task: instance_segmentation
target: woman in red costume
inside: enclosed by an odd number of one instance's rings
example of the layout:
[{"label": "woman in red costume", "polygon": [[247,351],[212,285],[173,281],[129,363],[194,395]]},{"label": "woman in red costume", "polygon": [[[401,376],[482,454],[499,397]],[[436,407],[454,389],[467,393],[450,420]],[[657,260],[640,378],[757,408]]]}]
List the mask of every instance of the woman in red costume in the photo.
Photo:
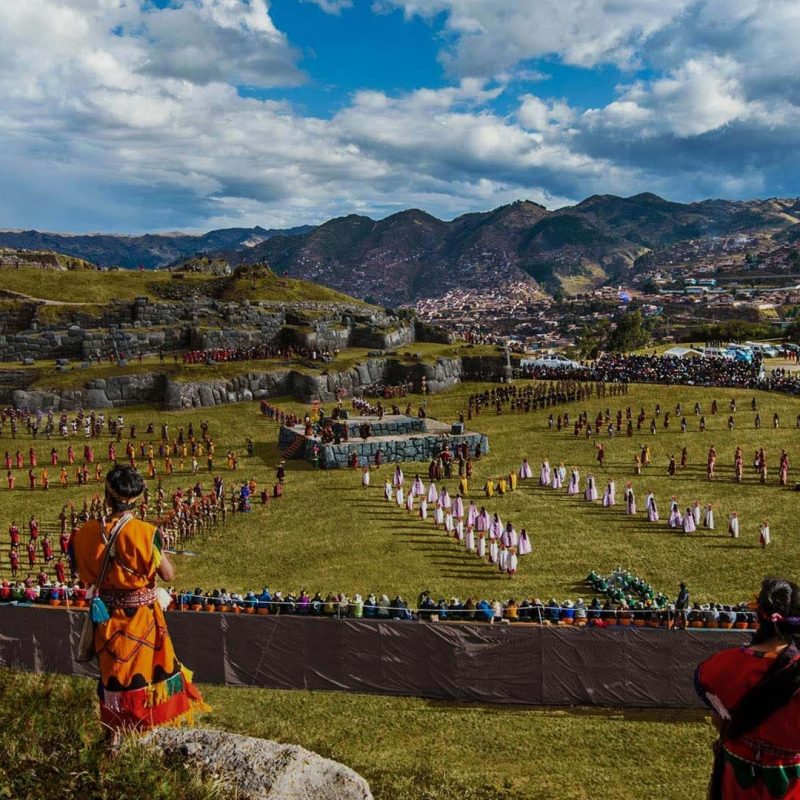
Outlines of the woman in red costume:
[{"label": "woman in red costume", "polygon": [[709,800],[800,800],[800,652],[795,643],[795,637],[800,635],[800,587],[786,580],[770,578],[764,580],[757,602],[759,625],[750,646],[726,649],[712,656],[700,664],[696,673],[696,683],[699,694],[712,710],[712,721],[719,732],[709,793]]}]

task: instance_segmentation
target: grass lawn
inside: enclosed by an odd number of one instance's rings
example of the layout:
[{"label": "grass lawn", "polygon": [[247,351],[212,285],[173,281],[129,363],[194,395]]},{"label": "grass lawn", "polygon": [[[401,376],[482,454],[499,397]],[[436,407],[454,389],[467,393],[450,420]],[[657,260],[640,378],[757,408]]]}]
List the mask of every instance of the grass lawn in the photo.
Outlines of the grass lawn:
[{"label": "grass lawn", "polygon": [[[569,406],[571,416],[586,407],[594,416],[598,408],[643,407],[651,414],[656,401],[667,411],[680,399],[689,414],[690,431],[683,435],[674,421],[670,431],[607,439],[606,467],[594,472],[601,490],[609,476],[615,478],[620,499],[625,482],[631,479],[641,508],[637,517],[568,497],[565,493],[522,484],[517,492],[485,502],[488,510],[529,530],[535,552],[521,559],[519,572],[511,581],[443,535],[381,499],[381,483],[393,467],[379,469],[368,492],[360,487],[360,475],[349,470],[316,471],[303,462],[289,461],[285,497],[264,508],[228,519],[227,525],[192,547],[197,557],[178,557],[178,584],[243,590],[268,584],[272,589],[400,593],[412,601],[426,587],[437,596],[527,596],[567,598],[585,593],[581,581],[591,569],[607,571],[622,565],[642,575],[658,589],[674,595],[680,580],[687,580],[693,599],[748,600],[762,577],[770,572],[794,576],[800,535],[795,523],[797,495],[777,485],[777,462],[781,446],[788,450],[795,478],[800,434],[793,421],[800,411],[800,399],[757,392],[764,428],[755,431],[749,405],[752,393],[683,387],[637,386],[627,396]],[[229,488],[233,480],[254,477],[258,484],[272,483],[278,459],[277,426],[260,417],[256,403],[180,412],[124,409],[126,422],[137,421],[141,438],[148,421],[170,420],[171,429],[207,418],[217,443],[217,464]],[[537,471],[540,458],[579,467],[583,476],[596,465],[594,441],[547,429],[547,410],[529,414],[480,414],[467,427],[489,434],[491,453],[477,462],[469,494],[481,502],[484,479],[517,469],[525,455]],[[88,493],[75,485],[62,490],[52,469],[50,492],[27,490],[26,470],[19,473],[15,492],[0,488],[0,553],[7,566],[7,526],[13,518],[20,524],[33,513],[52,527],[64,502],[81,503]],[[664,524],[648,525],[641,514],[645,493],[652,487],[665,518],[669,496],[677,495],[683,508],[695,500],[715,505],[717,530],[684,536]],[[428,399],[430,414],[451,421],[479,386],[466,384]],[[769,484],[761,486],[749,465],[757,446],[765,446],[769,465]],[[640,477],[633,477],[633,455],[645,441],[653,447],[653,466]],[[666,474],[667,458],[684,444],[689,448],[689,466],[671,480]],[[714,396],[723,410],[732,396],[738,397],[737,429],[726,431],[727,413],[708,414]],[[743,445],[746,465],[745,482],[737,485],[731,478],[735,445]],[[769,516],[774,543],[764,551],[757,544],[757,528],[763,516]],[[706,452],[713,442],[719,453],[717,481],[709,482],[705,476]],[[741,512],[741,538],[733,541],[726,536],[726,516],[732,509]],[[32,442],[22,436],[12,443],[7,426],[0,438],[0,452],[19,448],[25,453]],[[691,409],[697,399],[707,413],[707,431],[701,435]],[[224,454],[233,447],[240,455],[240,471],[228,473]],[[165,480],[166,489],[194,482],[188,474]],[[257,443],[254,457],[244,457],[244,440],[248,435]],[[37,442],[40,464],[46,461],[51,443]],[[784,428],[771,429],[772,413],[778,410]],[[407,475],[425,471],[425,464],[408,464]],[[282,406],[303,411],[302,405],[286,400]],[[95,450],[105,458],[104,441]],[[67,444],[57,442],[63,459]]]},{"label": "grass lawn", "polygon": [[194,292],[201,295],[210,292],[224,300],[241,301],[247,299],[253,301],[310,302],[333,302],[369,306],[344,294],[310,282],[273,275],[260,277],[254,282],[248,278],[231,277],[227,279],[200,273],[183,273],[180,280],[173,278],[173,273],[162,271],[117,270],[105,272],[87,269],[68,271],[48,270],[32,267],[22,267],[11,269],[0,269],[0,290],[7,290],[41,299],[61,302],[94,303],[106,303],[116,300],[132,300],[139,296],[146,296],[154,300],[162,298],[165,292],[180,290],[188,297]]},{"label": "grass lawn", "polygon": [[[192,548],[197,556],[176,556],[179,586],[271,589],[401,593],[413,602],[421,588],[446,597],[454,595],[570,597],[586,593],[580,582],[589,570],[627,566],[670,594],[686,579],[694,599],[749,600],[765,573],[795,576],[800,534],[795,523],[797,495],[777,485],[777,462],[781,446],[788,450],[794,479],[799,457],[800,431],[794,427],[800,399],[756,392],[764,427],[755,431],[749,402],[754,393],[686,387],[633,386],[628,396],[556,408],[555,413],[643,407],[650,415],[657,401],[666,412],[680,400],[688,413],[689,432],[683,435],[675,421],[669,431],[603,439],[608,451],[605,469],[595,471],[600,488],[610,476],[616,479],[620,498],[625,481],[632,479],[641,510],[646,491],[652,487],[664,513],[670,495],[676,494],[684,507],[696,499],[716,505],[718,530],[685,536],[636,518],[532,485],[486,503],[486,507],[530,531],[535,552],[521,560],[519,574],[510,581],[444,536],[382,500],[380,484],[392,467],[383,467],[365,492],[358,473],[347,470],[322,472],[300,462],[289,462],[285,497],[247,515],[240,514]],[[295,742],[352,766],[369,780],[378,800],[493,800],[618,798],[702,798],[710,763],[711,730],[703,715],[695,712],[582,709],[534,709],[445,704],[413,698],[202,687],[215,711],[202,721],[210,727]],[[121,797],[120,787],[132,782],[127,797],[211,798],[215,790],[171,764],[166,772],[136,751],[111,765],[102,761],[91,681],[0,672],[0,714],[13,724],[0,726],[0,789],[10,785],[10,797]],[[207,419],[217,443],[217,462],[227,482],[253,476],[259,484],[274,480],[277,426],[259,417],[257,403],[181,412],[123,409],[126,422],[137,422],[141,437],[147,423],[168,420],[172,430]],[[536,471],[541,458],[580,468],[583,475],[596,464],[594,441],[547,429],[548,410],[529,414],[481,413],[467,427],[489,434],[491,453],[478,461],[470,493],[479,499],[485,478],[509,472],[527,455]],[[13,518],[20,524],[33,512],[52,527],[63,502],[81,502],[88,492],[76,487],[29,491],[22,471],[15,492],[0,489],[0,553],[7,571],[7,526]],[[749,467],[743,485],[732,482],[732,458],[735,445],[742,444],[748,466],[757,445],[766,447],[770,480],[762,487]],[[427,399],[430,415],[452,421],[471,393],[485,387],[467,384]],[[633,455],[644,442],[652,444],[653,466],[641,477],[633,477]],[[689,450],[689,467],[670,480],[666,473],[667,457],[685,444]],[[711,483],[705,479],[706,450],[713,442],[719,453],[719,478]],[[766,551],[757,546],[757,523],[768,513],[774,542]],[[725,533],[725,517],[733,508],[741,513],[741,539],[732,541]],[[7,425],[0,439],[0,450],[27,450],[32,441],[22,436],[12,442]],[[232,447],[241,455],[237,474],[224,469],[225,453]],[[701,435],[692,408],[696,400],[704,406],[708,427]],[[737,398],[736,430],[725,429],[729,398]],[[184,474],[164,482],[168,489],[194,481]],[[257,443],[254,457],[243,456],[247,435]],[[45,462],[50,443],[37,441],[39,460]],[[775,432],[770,423],[776,410],[784,426]],[[299,403],[278,400],[283,407],[304,411]],[[720,403],[720,414],[709,414],[713,397]],[[424,464],[405,466],[409,478]],[[95,450],[104,456],[105,440]]]},{"label": "grass lawn", "polygon": [[[354,694],[203,687],[202,691],[215,710],[200,719],[200,725],[301,745],[353,767],[369,781],[376,800],[587,800],[595,798],[681,800],[701,800],[710,766],[711,725],[699,712],[592,709],[534,709],[448,704],[409,698],[385,698]],[[6,722],[0,729],[0,796],[66,800],[73,798],[176,798],[190,800],[233,796],[197,779],[172,763],[165,771],[155,757],[147,756],[134,746],[113,762],[103,758],[92,680],[0,672],[0,713]]]},{"label": "grass lawn", "polygon": [[172,380],[178,382],[229,380],[234,377],[251,372],[256,373],[272,372],[292,369],[301,372],[313,373],[318,371],[309,366],[309,362],[299,360],[267,359],[244,362],[222,362],[209,365],[203,364],[184,364],[180,359],[177,363],[167,354],[163,363],[155,356],[144,356],[141,364],[134,356],[123,368],[115,364],[101,363],[85,368],[74,367],[66,372],[57,372],[50,361],[40,366],[35,365],[26,368],[37,371],[37,376],[31,387],[44,390],[70,388],[81,388],[90,380],[120,376],[146,374],[157,372],[167,376]]}]

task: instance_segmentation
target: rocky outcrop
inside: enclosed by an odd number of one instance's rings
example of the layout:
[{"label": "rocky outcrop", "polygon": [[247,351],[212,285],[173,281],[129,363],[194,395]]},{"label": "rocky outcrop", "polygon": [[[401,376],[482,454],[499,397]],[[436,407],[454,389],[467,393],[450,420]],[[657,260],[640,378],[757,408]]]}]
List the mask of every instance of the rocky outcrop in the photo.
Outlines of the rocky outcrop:
[{"label": "rocky outcrop", "polygon": [[102,409],[137,404],[154,404],[173,410],[197,407],[207,407],[288,395],[304,403],[315,401],[331,402],[338,396],[352,397],[377,384],[397,385],[410,382],[419,391],[424,376],[428,392],[435,393],[455,385],[464,379],[491,379],[503,375],[504,359],[483,357],[474,361],[468,374],[464,366],[465,358],[440,358],[433,364],[420,362],[408,364],[394,358],[372,358],[343,371],[318,374],[295,369],[279,369],[268,372],[247,372],[227,380],[175,381],[157,373],[142,373],[89,380],[82,388],[57,390],[33,389],[23,387],[5,390],[3,397],[17,407],[47,410]]},{"label": "rocky outcrop", "polygon": [[298,302],[293,304],[267,302],[233,302],[202,298],[155,303],[141,296],[133,302],[116,301],[95,305],[48,304],[20,299],[0,300],[0,361],[44,360],[61,358],[92,359],[116,355],[180,351],[190,349],[238,348],[269,344],[289,345],[317,352],[331,352],[357,346],[378,350],[392,350],[415,342],[415,325],[378,310],[366,314],[363,307],[341,303]]},{"label": "rocky outcrop", "polygon": [[142,738],[142,743],[170,756],[177,756],[183,764],[195,768],[237,791],[242,800],[372,800],[372,794],[366,781],[353,770],[339,763],[322,757],[297,745],[290,745],[219,731],[196,729],[185,730],[164,727],[155,729]]},{"label": "rocky outcrop", "polygon": [[362,347],[379,350],[391,350],[411,344],[415,341],[415,329],[413,325],[401,325],[385,327],[376,327],[372,325],[357,325],[353,327],[350,339],[351,346]]}]

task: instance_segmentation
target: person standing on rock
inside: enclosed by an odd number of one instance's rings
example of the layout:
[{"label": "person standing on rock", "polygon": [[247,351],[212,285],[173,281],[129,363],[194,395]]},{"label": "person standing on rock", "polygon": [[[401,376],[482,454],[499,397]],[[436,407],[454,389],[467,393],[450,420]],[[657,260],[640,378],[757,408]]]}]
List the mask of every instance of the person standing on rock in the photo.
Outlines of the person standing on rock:
[{"label": "person standing on rock", "polygon": [[93,649],[98,661],[100,674],[99,691],[101,721],[109,732],[110,743],[115,747],[123,730],[141,730],[189,718],[196,712],[209,710],[192,681],[192,673],[177,659],[167,628],[162,603],[165,592],[156,588],[156,579],[173,580],[174,570],[166,555],[162,553],[160,531],[152,525],[134,518],[133,512],[145,484],[138,472],[127,466],[114,466],[106,475],[105,502],[112,510],[109,519],[87,521],[74,535],[70,547],[75,570],[86,584],[94,587],[95,593],[90,612],[95,623]]}]

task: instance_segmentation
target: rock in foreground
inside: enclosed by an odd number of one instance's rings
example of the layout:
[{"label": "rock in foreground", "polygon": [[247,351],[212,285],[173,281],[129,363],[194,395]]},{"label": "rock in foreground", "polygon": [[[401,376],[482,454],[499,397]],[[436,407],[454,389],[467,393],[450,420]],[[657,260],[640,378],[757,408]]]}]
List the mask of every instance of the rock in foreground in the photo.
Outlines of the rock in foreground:
[{"label": "rock in foreground", "polygon": [[241,795],[249,800],[372,800],[372,794],[366,781],[352,769],[295,745],[287,745],[261,739],[217,731],[163,727],[155,729],[143,738],[143,742],[154,746],[166,753],[181,756],[184,762],[218,778],[224,783],[237,788]]}]

